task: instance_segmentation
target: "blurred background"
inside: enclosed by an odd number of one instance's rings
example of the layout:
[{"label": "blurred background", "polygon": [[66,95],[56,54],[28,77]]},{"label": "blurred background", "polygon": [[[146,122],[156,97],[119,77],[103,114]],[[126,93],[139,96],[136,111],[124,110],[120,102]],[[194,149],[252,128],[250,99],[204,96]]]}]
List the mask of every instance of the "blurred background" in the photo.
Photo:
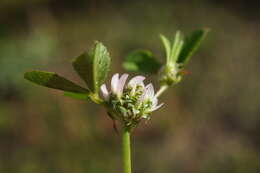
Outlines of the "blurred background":
[{"label": "blurred background", "polygon": [[[164,51],[158,36],[160,32],[170,37],[179,29],[186,34],[195,29],[208,27],[212,30],[186,68],[189,72],[182,82],[162,96],[161,101],[165,103],[163,108],[154,113],[151,121],[141,124],[133,133],[133,173],[260,173],[260,102],[259,59],[260,53],[258,37],[260,33],[259,8],[257,1],[236,0],[192,0],[174,0],[170,1],[136,0],[79,0],[75,1],[65,0],[0,0],[0,147],[0,173],[121,173],[120,137],[113,130],[112,123],[103,109],[89,101],[74,100],[63,96],[62,92],[34,85],[23,79],[23,72],[35,69],[56,72],[80,84],[84,85],[71,67],[71,59],[77,56],[90,47],[94,40],[101,40],[108,48],[112,57],[112,68],[109,79],[114,72],[123,72],[121,64],[128,52],[139,48],[150,49],[162,63]],[[156,82],[156,76],[151,76],[148,80]]]}]

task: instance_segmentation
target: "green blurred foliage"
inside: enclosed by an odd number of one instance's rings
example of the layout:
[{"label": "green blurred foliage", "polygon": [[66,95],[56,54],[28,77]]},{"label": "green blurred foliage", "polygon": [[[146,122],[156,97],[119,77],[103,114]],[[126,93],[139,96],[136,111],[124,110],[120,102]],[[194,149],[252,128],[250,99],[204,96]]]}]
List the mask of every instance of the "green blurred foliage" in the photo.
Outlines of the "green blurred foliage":
[{"label": "green blurred foliage", "polygon": [[[113,129],[111,120],[107,116],[103,109],[88,101],[82,100],[75,100],[63,96],[62,92],[35,86],[22,78],[25,71],[37,69],[56,72],[67,77],[71,80],[80,82],[71,65],[70,61],[92,45],[94,40],[101,40],[107,47],[112,57],[112,70],[109,77],[115,72],[123,72],[122,65],[123,59],[129,52],[141,48],[150,50],[163,61],[164,51],[157,34],[162,33],[168,36],[175,34],[176,30],[180,30],[186,33],[198,28],[209,27],[211,31],[196,54],[186,68],[189,73],[182,82],[162,97],[161,101],[165,103],[162,109],[154,113],[151,121],[142,124],[133,134],[133,164],[135,173],[148,172],[159,172],[168,173],[175,172],[188,173],[193,172],[210,173],[221,172],[236,173],[249,172],[255,173],[260,172],[260,141],[259,134],[260,126],[259,95],[258,91],[260,87],[259,74],[259,58],[260,52],[258,47],[259,21],[255,20],[259,14],[252,9],[246,7],[241,10],[237,10],[241,1],[232,1],[219,3],[207,0],[185,1],[94,1],[73,1],[35,0],[25,1],[15,0],[9,1],[0,1],[0,39],[0,172],[9,173],[65,173],[69,172],[78,173],[87,173],[120,172],[120,139]],[[154,77],[148,77],[148,80],[157,81]]]},{"label": "green blurred foliage", "polygon": [[122,65],[125,70],[132,72],[140,73],[153,74],[157,74],[159,71],[161,67],[161,63],[156,60],[153,56],[151,52],[147,50],[137,50],[130,52],[126,57]]}]

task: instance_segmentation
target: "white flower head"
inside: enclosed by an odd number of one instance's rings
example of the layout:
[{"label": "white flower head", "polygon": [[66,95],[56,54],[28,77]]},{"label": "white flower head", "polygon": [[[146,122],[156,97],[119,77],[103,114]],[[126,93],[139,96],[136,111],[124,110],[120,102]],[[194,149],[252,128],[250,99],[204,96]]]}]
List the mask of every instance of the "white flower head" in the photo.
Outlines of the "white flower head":
[{"label": "white flower head", "polygon": [[151,83],[145,86],[144,81],[146,77],[138,75],[134,77],[126,84],[127,79],[129,74],[123,74],[121,76],[117,73],[112,76],[111,85],[111,91],[108,90],[104,83],[101,87],[101,93],[106,103],[109,108],[110,112],[112,112],[118,120],[122,120],[127,126],[133,126],[137,125],[139,121],[143,118],[149,118],[150,113],[160,108],[164,104],[158,104],[158,98],[156,97],[153,85]]}]

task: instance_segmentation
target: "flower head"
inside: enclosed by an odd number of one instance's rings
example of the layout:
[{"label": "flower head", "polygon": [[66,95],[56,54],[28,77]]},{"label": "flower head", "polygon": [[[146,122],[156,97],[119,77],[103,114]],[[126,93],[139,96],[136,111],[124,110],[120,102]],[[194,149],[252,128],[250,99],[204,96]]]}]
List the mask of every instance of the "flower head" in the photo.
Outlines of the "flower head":
[{"label": "flower head", "polygon": [[127,79],[129,74],[124,74],[120,77],[118,73],[113,75],[111,82],[111,89],[110,93],[104,83],[101,87],[101,93],[110,112],[115,119],[125,122],[124,123],[127,127],[131,128],[137,125],[141,119],[149,119],[151,113],[161,107],[164,104],[158,104],[158,98],[156,97],[153,85],[151,83],[145,86],[144,82],[145,78],[144,76],[135,76],[126,84]]}]

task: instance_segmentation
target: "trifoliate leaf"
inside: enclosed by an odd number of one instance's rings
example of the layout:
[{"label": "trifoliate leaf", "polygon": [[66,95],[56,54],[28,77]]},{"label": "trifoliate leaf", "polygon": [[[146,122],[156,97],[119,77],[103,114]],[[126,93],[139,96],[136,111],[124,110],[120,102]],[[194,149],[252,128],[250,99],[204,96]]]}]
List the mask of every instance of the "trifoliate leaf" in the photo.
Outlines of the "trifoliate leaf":
[{"label": "trifoliate leaf", "polygon": [[86,83],[88,87],[93,93],[97,93],[98,92],[100,87],[104,82],[110,67],[110,62],[111,60],[108,52],[106,48],[103,44],[99,42],[95,42],[94,47],[89,51],[84,53],[73,61],[73,66],[79,75]]},{"label": "trifoliate leaf", "polygon": [[132,52],[126,57],[126,58],[123,64],[123,68],[124,68],[129,71],[134,72],[141,72],[146,73],[153,74],[157,73],[161,66],[161,64],[155,59],[150,51],[144,50],[137,50]]},{"label": "trifoliate leaf", "polygon": [[183,47],[177,60],[177,62],[183,64],[188,62],[190,58],[193,54],[198,48],[200,45],[202,41],[206,36],[209,30],[207,29],[202,29],[194,31],[185,39]]},{"label": "trifoliate leaf", "polygon": [[24,74],[24,78],[36,84],[50,88],[57,89],[65,91],[73,92],[78,93],[84,93],[88,94],[89,92],[87,89],[83,88],[72,82],[62,77],[57,74],[52,72],[36,71],[30,71],[32,72],[27,72]]}]

